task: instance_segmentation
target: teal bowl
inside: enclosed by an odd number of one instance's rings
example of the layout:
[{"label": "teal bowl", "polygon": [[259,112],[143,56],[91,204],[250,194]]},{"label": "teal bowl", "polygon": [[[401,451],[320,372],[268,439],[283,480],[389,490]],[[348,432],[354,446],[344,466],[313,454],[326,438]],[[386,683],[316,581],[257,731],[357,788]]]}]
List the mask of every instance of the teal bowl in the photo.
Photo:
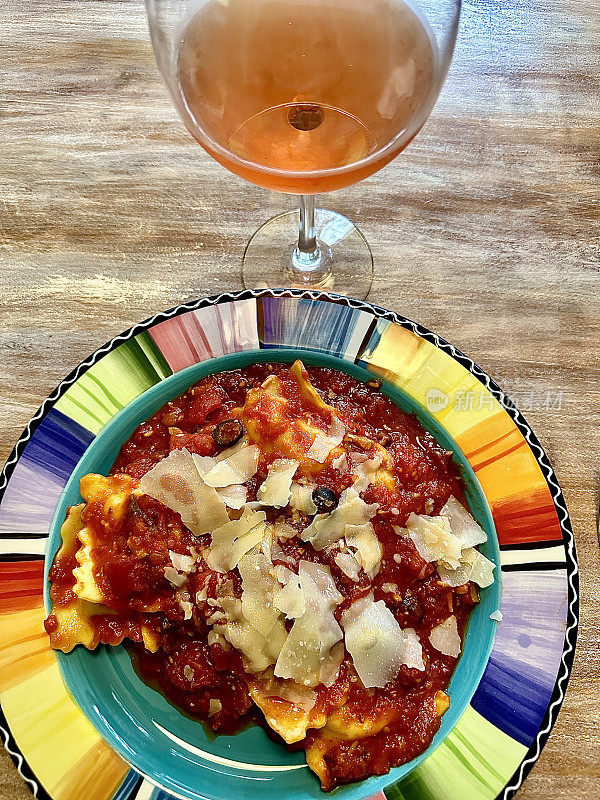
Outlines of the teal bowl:
[{"label": "teal bowl", "polygon": [[[83,712],[113,749],[150,781],[177,796],[194,800],[229,800],[247,798],[267,800],[309,800],[326,797],[313,773],[306,766],[303,751],[291,753],[270,739],[262,728],[255,725],[233,736],[208,733],[202,724],[184,715],[139,678],[124,647],[101,647],[90,653],[80,645],[69,654],[56,653],[66,687]],[[462,715],[477,687],[489,658],[496,627],[489,615],[500,607],[500,567],[499,550],[492,517],[485,496],[468,462],[451,437],[426,410],[398,388],[384,382],[383,391],[401,409],[412,412],[441,445],[451,451],[464,481],[470,510],[489,536],[481,551],[498,565],[494,584],[483,590],[469,621],[462,655],[449,686],[451,704],[430,747],[419,757],[382,775],[336,789],[335,800],[362,800],[397,781],[411,771],[441,743]],[[185,391],[189,386],[208,375],[262,361],[290,362],[300,357],[306,364],[334,368],[365,381],[373,376],[362,368],[339,358],[310,351],[289,348],[249,351],[228,355],[199,363],[172,375],[139,396],[106,424],[85,452],[65,487],[51,525],[46,562],[45,601],[49,608],[48,570],[60,542],[60,529],[68,506],[81,502],[78,480],[88,472],[108,473],[123,442],[127,440],[136,427],[168,401]]]}]

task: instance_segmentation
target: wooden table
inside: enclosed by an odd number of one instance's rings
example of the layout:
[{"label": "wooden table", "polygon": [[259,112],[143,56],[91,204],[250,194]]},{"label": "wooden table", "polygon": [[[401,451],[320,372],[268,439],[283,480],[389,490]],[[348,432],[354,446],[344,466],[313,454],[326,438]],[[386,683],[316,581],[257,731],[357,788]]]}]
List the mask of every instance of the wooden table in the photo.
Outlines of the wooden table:
[{"label": "wooden table", "polygon": [[[523,800],[600,798],[600,609],[600,565],[596,525],[600,443],[600,246],[600,5],[594,0],[468,0],[450,76],[430,121],[404,154],[373,178],[323,200],[360,223],[372,246],[377,269],[370,299],[424,323],[473,357],[515,397],[553,461],[572,516],[581,568],[581,622],[576,660],[565,704],[546,748],[518,796]],[[189,298],[240,286],[239,264],[245,241],[269,215],[293,207],[293,199],[252,187],[227,173],[198,148],[176,116],[153,60],[142,2],[85,0],[0,0],[2,88],[0,92],[0,247],[1,359],[0,456],[4,460],[32,413],[61,378],[100,344],[150,313]],[[4,751],[0,755],[0,798],[26,800],[30,795]]]}]

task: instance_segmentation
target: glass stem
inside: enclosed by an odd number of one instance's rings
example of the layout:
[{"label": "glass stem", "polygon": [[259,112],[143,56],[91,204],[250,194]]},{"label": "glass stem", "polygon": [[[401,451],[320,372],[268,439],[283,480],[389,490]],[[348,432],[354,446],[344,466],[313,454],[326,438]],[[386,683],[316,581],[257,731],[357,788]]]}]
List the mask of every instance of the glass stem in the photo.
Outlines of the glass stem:
[{"label": "glass stem", "polygon": [[300,195],[300,219],[298,249],[304,253],[315,253],[318,249],[316,238],[315,225],[315,195]]},{"label": "glass stem", "polygon": [[298,242],[293,250],[291,260],[292,269],[298,280],[304,283],[320,280],[322,271],[329,271],[329,266],[325,267],[322,251],[317,242],[315,223],[315,195],[300,195],[299,231]]}]

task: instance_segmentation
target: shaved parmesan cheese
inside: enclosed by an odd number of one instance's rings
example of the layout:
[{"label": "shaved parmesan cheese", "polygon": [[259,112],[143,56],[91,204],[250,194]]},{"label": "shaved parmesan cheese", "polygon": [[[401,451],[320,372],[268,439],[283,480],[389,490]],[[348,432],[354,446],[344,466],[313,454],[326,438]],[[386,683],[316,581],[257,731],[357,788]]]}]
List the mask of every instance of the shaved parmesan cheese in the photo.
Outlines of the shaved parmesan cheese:
[{"label": "shaved parmesan cheese", "polygon": [[232,456],[236,454],[241,450],[245,448],[250,444],[250,440],[248,436],[244,435],[238,442],[232,446],[218,453],[215,459],[217,462],[229,459]]},{"label": "shaved parmesan cheese", "polygon": [[167,566],[164,570],[165,577],[173,586],[180,587],[187,581],[187,576],[179,572],[173,567]]},{"label": "shaved parmesan cheese", "polygon": [[366,490],[370,484],[375,483],[375,478],[380,467],[383,461],[383,454],[378,451],[374,458],[364,461],[355,469],[354,474],[355,480],[353,485],[357,492],[361,492]]},{"label": "shaved parmesan cheese", "polygon": [[442,581],[452,587],[459,586],[471,581],[483,588],[492,584],[494,579],[493,572],[495,568],[495,564],[484,556],[474,548],[468,548],[462,551],[459,568],[452,570],[448,569],[442,564],[438,564],[438,572]]},{"label": "shaved parmesan cheese", "polygon": [[286,552],[282,549],[277,541],[275,541],[273,546],[272,553],[272,561],[287,565],[292,568],[297,568],[298,559],[292,555]]},{"label": "shaved parmesan cheese", "polygon": [[346,542],[349,547],[355,548],[361,565],[368,576],[373,579],[379,571],[383,550],[382,546],[374,531],[372,524],[368,522],[361,525],[346,525],[344,534]]},{"label": "shaved parmesan cheese", "polygon": [[218,713],[222,711],[222,703],[219,699],[211,698],[209,702],[209,710],[208,714],[210,718],[211,717]]},{"label": "shaved parmesan cheese", "polygon": [[204,476],[217,464],[217,460],[215,457],[205,456],[201,456],[197,454],[193,453],[191,455],[197,470],[200,476],[204,479]]},{"label": "shaved parmesan cheese", "polygon": [[450,525],[452,532],[460,541],[463,549],[481,544],[487,541],[487,536],[485,532],[461,503],[460,503],[452,495],[441,510],[440,514],[449,518]]},{"label": "shaved parmesan cheese", "polygon": [[181,590],[176,593],[176,599],[179,606],[184,614],[184,620],[188,620],[192,618],[193,606],[192,602],[190,601],[190,597],[187,591]]},{"label": "shaved parmesan cheese", "polygon": [[238,484],[233,484],[229,486],[217,489],[217,493],[226,506],[233,509],[239,510],[246,504],[247,498],[247,489],[244,485]]},{"label": "shaved parmesan cheese", "polygon": [[277,580],[281,585],[285,585],[292,579],[298,577],[292,570],[285,566],[278,564],[273,567],[273,571],[274,575]]},{"label": "shaved parmesan cheese", "polygon": [[339,670],[339,648],[332,655],[332,647],[342,639],[342,631],[334,616],[333,611],[342,598],[335,586],[328,568],[309,562],[301,561],[299,567],[299,581],[305,602],[305,612],[295,620],[276,662],[274,673],[277,677],[290,678],[305,686],[316,686],[325,679],[331,681],[332,663]]},{"label": "shaved parmesan cheese", "polygon": [[258,489],[257,494],[257,498],[261,504],[278,508],[281,508],[287,505],[290,498],[292,479],[299,465],[298,460],[286,459],[276,459],[269,465],[267,477]]},{"label": "shaved parmesan cheese", "polygon": [[342,472],[348,471],[348,463],[346,453],[339,454],[339,456],[332,460],[332,467]]},{"label": "shaved parmesan cheese", "polygon": [[332,422],[326,435],[317,433],[313,442],[307,453],[309,458],[321,463],[325,462],[332,451],[342,443],[345,433],[345,428],[338,416],[332,414]]},{"label": "shaved parmesan cheese", "polygon": [[239,570],[242,581],[241,611],[244,618],[251,624],[253,628],[266,637],[270,635],[273,629],[278,623],[282,625],[279,612],[273,605],[274,588],[279,586],[270,572],[271,564],[267,559],[257,548],[240,558]]},{"label": "shaved parmesan cheese", "polygon": [[342,493],[337,507],[329,514],[317,515],[311,524],[301,534],[302,541],[310,541],[316,550],[321,550],[344,536],[345,526],[350,525],[362,525],[375,515],[378,505],[367,505],[351,486]]},{"label": "shaved parmesan cheese", "polygon": [[503,613],[499,610],[497,610],[490,614],[490,619],[500,622],[501,622],[503,618]]},{"label": "shaved parmesan cheese", "polygon": [[289,503],[292,509],[298,511],[303,514],[312,516],[316,514],[317,508],[312,498],[313,491],[316,488],[314,484],[304,485],[297,483],[292,483]]},{"label": "shaved parmesan cheese", "polygon": [[[233,647],[241,652],[244,658],[244,665],[247,671],[255,673],[261,672],[275,663],[286,638],[286,631],[282,620],[274,625],[267,637],[259,632],[244,616],[242,612],[242,602],[231,597],[230,601],[223,600],[222,604],[227,617],[226,623],[215,627],[208,635],[214,631],[223,636]],[[248,597],[246,601],[247,611],[257,604]],[[253,587],[248,583],[246,591],[252,593]],[[256,616],[255,621],[259,621],[260,617]]]},{"label": "shaved parmesan cheese", "polygon": [[140,490],[145,494],[149,495],[180,515],[183,523],[196,535],[200,535],[227,523],[229,519],[225,505],[214,488],[205,485],[199,474],[192,456],[187,450],[174,450],[165,458],[160,461],[140,479]]},{"label": "shaved parmesan cheese", "polygon": [[403,632],[405,636],[404,664],[409,667],[421,671],[425,671],[425,665],[423,659],[422,645],[416,631],[412,628],[406,628]]},{"label": "shaved parmesan cheese", "polygon": [[248,445],[224,459],[217,462],[203,477],[204,481],[208,486],[221,488],[236,484],[242,484],[254,476],[257,470],[259,455],[259,448],[255,445]]},{"label": "shaved parmesan cheese", "polygon": [[442,516],[432,517],[411,513],[406,524],[410,536],[417,550],[423,559],[429,562],[438,561],[443,561],[446,566],[452,569],[460,567],[461,544],[458,538],[451,531],[448,518]]},{"label": "shaved parmesan cheese", "polygon": [[175,569],[181,572],[188,573],[192,570],[195,564],[195,560],[192,556],[179,553],[169,550],[169,556],[172,564]]},{"label": "shaved parmesan cheese", "polygon": [[205,587],[204,586],[201,590],[196,593],[196,603],[199,604],[207,601],[207,588]]},{"label": "shaved parmesan cheese", "polygon": [[327,658],[322,664],[320,674],[320,681],[324,686],[329,687],[333,685],[338,677],[339,671],[345,655],[344,641],[338,641],[331,649]]},{"label": "shaved parmesan cheese", "polygon": [[397,676],[401,666],[409,662],[418,669],[425,669],[419,665],[419,653],[420,643],[416,637],[403,631],[392,613],[382,600],[375,602],[372,594],[360,599],[341,615],[341,623],[345,633],[346,648],[351,656],[358,675],[366,688],[383,687]]},{"label": "shaved parmesan cheese", "polygon": [[274,606],[280,611],[289,619],[301,617],[306,612],[306,601],[298,576],[288,570],[290,576],[286,581],[283,587],[274,595]]},{"label": "shaved parmesan cheese", "polygon": [[258,632],[244,619],[235,620],[229,620],[226,625],[216,628],[216,633],[221,633],[230,644],[244,656],[244,665],[247,670],[254,673],[260,672],[274,664],[283,643],[274,639],[267,639]]},{"label": "shaved parmesan cheese", "polygon": [[241,557],[261,541],[265,532],[266,522],[266,516],[264,512],[251,510],[246,508],[239,520],[232,520],[212,531],[212,540],[210,549],[204,558],[211,569],[221,572],[226,572],[236,567]]},{"label": "shaved parmesan cheese", "polygon": [[359,574],[361,565],[352,554],[341,552],[334,556],[334,561],[341,571],[349,578],[356,583],[359,578]]},{"label": "shaved parmesan cheese", "polygon": [[276,539],[284,539],[284,540],[292,538],[297,535],[297,530],[293,527],[280,518],[273,524],[274,535]]},{"label": "shaved parmesan cheese", "polygon": [[477,551],[472,547],[462,551],[459,566],[455,569],[449,569],[440,563],[436,566],[441,580],[449,586],[454,587],[463,585],[469,581],[472,573],[473,566],[477,557]]},{"label": "shaved parmesan cheese", "polygon": [[242,580],[242,593],[241,602],[233,597],[221,599],[221,603],[227,618],[226,624],[217,630],[237,649],[243,654],[246,669],[251,672],[260,672],[274,664],[286,639],[287,633],[281,616],[273,604],[274,591],[280,587],[271,573],[271,565],[256,546],[252,551],[241,557],[239,563],[239,569]]},{"label": "shaved parmesan cheese", "polygon": [[317,700],[317,694],[311,689],[303,686],[292,680],[278,679],[268,670],[261,678],[260,683],[256,683],[255,687],[250,687],[251,693],[253,697],[259,693],[263,697],[274,697],[279,698],[295,705],[307,712],[311,711],[315,705]]},{"label": "shaved parmesan cheese", "polygon": [[[337,605],[343,601],[343,597],[336,587],[335,583],[327,566],[307,561],[301,561],[299,565],[299,575],[308,604],[311,593],[313,584],[317,589],[320,594],[313,597],[313,602],[320,606],[326,603],[333,606]],[[309,577],[310,581],[307,589],[303,580],[303,576]]]},{"label": "shaved parmesan cheese", "polygon": [[433,647],[440,652],[445,655],[451,656],[456,658],[461,652],[461,640],[458,630],[456,617],[452,615],[443,622],[432,629],[429,639]]},{"label": "shaved parmesan cheese", "polygon": [[470,576],[470,580],[482,588],[484,588],[492,584],[494,580],[493,571],[495,568],[495,564],[485,557],[479,551],[475,551],[476,555],[472,568]]}]

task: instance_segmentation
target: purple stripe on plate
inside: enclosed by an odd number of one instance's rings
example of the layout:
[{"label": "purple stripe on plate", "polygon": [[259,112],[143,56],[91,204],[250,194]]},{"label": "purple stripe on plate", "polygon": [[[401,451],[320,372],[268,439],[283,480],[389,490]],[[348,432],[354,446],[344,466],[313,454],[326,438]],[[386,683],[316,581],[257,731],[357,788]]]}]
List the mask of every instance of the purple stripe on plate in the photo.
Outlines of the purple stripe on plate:
[{"label": "purple stripe on plate", "polygon": [[21,459],[17,464],[4,494],[0,508],[0,533],[47,533],[49,529],[56,505],[65,485],[65,481],[45,471],[41,466],[29,464]]},{"label": "purple stripe on plate", "polygon": [[529,745],[536,735],[550,701],[563,649],[567,610],[567,593],[566,572],[562,570],[550,571],[502,572],[502,593],[501,610],[504,617],[498,627],[490,660],[471,703],[474,709],[500,729],[524,745]]},{"label": "purple stripe on plate", "polygon": [[92,433],[56,409],[51,409],[35,431],[25,448],[15,468],[0,504],[0,533],[47,533],[57,500],[76,465],[94,437]]},{"label": "purple stripe on plate", "polygon": [[373,316],[363,311],[328,302],[291,298],[262,298],[263,320],[262,340],[265,348],[274,347],[295,347],[321,351],[344,357],[349,360],[354,360],[359,352],[373,320]]}]

